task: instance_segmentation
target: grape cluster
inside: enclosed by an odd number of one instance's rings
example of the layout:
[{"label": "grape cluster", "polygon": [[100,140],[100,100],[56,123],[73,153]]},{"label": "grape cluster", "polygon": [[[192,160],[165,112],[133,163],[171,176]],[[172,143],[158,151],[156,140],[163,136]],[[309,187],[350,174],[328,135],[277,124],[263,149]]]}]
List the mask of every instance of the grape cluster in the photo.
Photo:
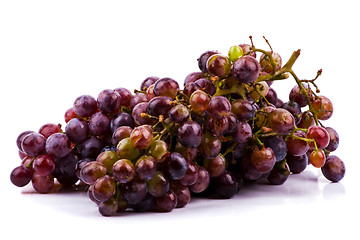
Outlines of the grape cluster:
[{"label": "grape cluster", "polygon": [[[168,212],[175,208],[184,207],[194,195],[210,196],[220,198],[232,198],[246,183],[263,180],[276,185],[284,183],[290,174],[300,174],[309,164],[321,169],[324,176],[332,182],[340,181],[345,173],[345,166],[340,158],[329,154],[336,150],[339,144],[339,136],[333,128],[324,126],[321,121],[329,119],[333,113],[333,105],[327,97],[320,95],[315,81],[321,73],[321,69],[313,80],[300,80],[291,68],[301,51],[297,50],[283,66],[281,56],[271,49],[267,51],[256,48],[251,40],[251,44],[242,44],[231,47],[227,55],[214,51],[205,51],[198,59],[198,65],[201,71],[186,75],[183,90],[173,78],[148,77],[141,83],[140,88],[132,93],[127,88],[107,89],[100,92],[96,99],[89,95],[82,95],[75,99],[73,106],[65,112],[65,129],[56,124],[45,124],[37,131],[25,131],[16,138],[22,163],[11,172],[10,179],[15,186],[22,187],[31,182],[34,189],[41,193],[51,192],[56,182],[66,187],[82,185],[86,187],[89,198],[97,204],[100,213],[106,217],[131,209],[138,211],[161,211]],[[290,91],[288,101],[284,102],[278,98],[275,89],[271,87],[273,81],[286,79],[292,76],[297,84]]]}]

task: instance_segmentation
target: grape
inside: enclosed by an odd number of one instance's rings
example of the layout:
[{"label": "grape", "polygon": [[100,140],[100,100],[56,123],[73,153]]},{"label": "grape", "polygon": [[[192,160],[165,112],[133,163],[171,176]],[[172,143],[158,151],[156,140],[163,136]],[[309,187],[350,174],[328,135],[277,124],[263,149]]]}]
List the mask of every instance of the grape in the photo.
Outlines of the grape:
[{"label": "grape", "polygon": [[162,115],[165,117],[167,117],[169,112],[170,111],[172,107],[171,98],[166,96],[157,96],[149,101],[147,108],[147,113],[153,116],[158,117],[161,115]]},{"label": "grape", "polygon": [[55,162],[51,156],[47,154],[45,155],[39,155],[34,159],[33,164],[33,168],[37,174],[41,176],[45,176],[49,175],[54,171],[55,167]]},{"label": "grape", "polygon": [[113,151],[105,151],[101,153],[100,153],[96,159],[96,161],[100,163],[106,168],[107,172],[111,172],[113,168],[114,163],[119,160],[119,156]]},{"label": "grape", "polygon": [[180,153],[174,152],[164,160],[164,170],[171,180],[178,180],[182,178],[186,173],[188,165],[185,159]]},{"label": "grape", "polygon": [[155,95],[154,91],[154,88],[155,84],[151,85],[147,88],[146,93],[147,100],[149,101],[153,98],[157,96]]},{"label": "grape", "polygon": [[67,124],[65,128],[65,134],[67,135],[71,142],[76,143],[80,143],[88,138],[89,132],[89,127],[88,122],[78,118],[72,118]]},{"label": "grape", "polygon": [[140,90],[145,91],[146,91],[149,86],[153,85],[156,81],[160,79],[159,77],[154,76],[150,76],[143,80],[140,86]]},{"label": "grape", "polygon": [[81,117],[89,117],[95,113],[98,109],[97,102],[94,97],[93,97],[89,95],[82,95],[75,99],[73,106],[73,109],[76,114],[77,115]]},{"label": "grape", "polygon": [[183,146],[191,148],[194,148],[199,146],[202,140],[202,133],[201,126],[197,123],[193,121],[186,121],[179,127],[178,132],[178,137],[179,141]]},{"label": "grape", "polygon": [[[265,97],[266,97],[266,100],[271,104],[276,105],[278,98],[277,93],[273,88],[269,87],[268,92]],[[269,81],[267,82],[268,84],[268,86],[270,86]]]},{"label": "grape", "polygon": [[195,84],[197,84],[201,89],[202,90],[208,94],[212,95],[214,94],[216,89],[215,88],[215,87],[212,82],[212,81],[206,78],[201,78],[197,80],[196,79]]},{"label": "grape", "polygon": [[165,212],[169,212],[173,210],[177,205],[177,198],[175,194],[172,190],[170,190],[162,196],[158,198],[156,198],[156,204],[158,208],[159,211]]},{"label": "grape", "polygon": [[77,149],[83,158],[91,158],[95,159],[98,155],[103,147],[102,142],[96,137],[91,137],[89,138],[77,145]]},{"label": "grape", "polygon": [[226,199],[229,198],[233,197],[238,191],[238,183],[230,173],[226,171],[227,172],[223,172],[221,175],[214,179],[213,188],[214,186],[214,192],[222,198]]},{"label": "grape", "polygon": [[222,144],[221,145],[221,141],[219,139],[212,136],[210,136],[206,135],[208,136],[204,136],[202,141],[200,145],[199,146],[199,153],[205,158],[209,159],[214,158],[220,153]]},{"label": "grape", "polygon": [[219,54],[214,54],[208,58],[206,65],[207,69],[207,72],[212,75],[217,76],[220,78],[224,78],[228,76],[231,72],[231,62],[229,58],[223,55]]},{"label": "grape", "polygon": [[118,143],[118,142],[125,138],[131,137],[130,136],[130,135],[133,130],[131,127],[127,126],[122,126],[118,128],[113,132],[113,134],[111,140],[112,143],[115,147]]},{"label": "grape", "polygon": [[199,114],[200,114],[206,110],[208,109],[210,100],[207,94],[201,90],[196,90],[198,91],[193,92],[190,97],[190,101],[189,102],[191,106],[193,111]]},{"label": "grape", "polygon": [[154,157],[156,162],[163,162],[168,155],[169,155],[167,143],[162,140],[156,140],[152,142],[148,151],[149,154]]},{"label": "grape", "polygon": [[102,91],[101,91],[98,96],[97,99],[97,104],[99,109],[104,113],[109,114],[113,114],[119,111],[121,106],[120,103],[121,97],[119,93],[118,92],[111,89],[106,89]]},{"label": "grape", "polygon": [[128,126],[132,128],[134,128],[135,124],[134,120],[131,115],[125,112],[120,112],[118,115],[111,120],[110,125],[111,131],[113,132],[118,128],[122,126]]},{"label": "grape", "polygon": [[306,128],[306,129],[314,125],[315,125],[315,121],[314,118],[310,112],[303,112],[300,116],[297,125],[300,128]]},{"label": "grape", "polygon": [[56,177],[59,183],[65,186],[70,186],[74,184],[79,180],[77,175],[76,172],[76,165],[77,165],[79,161],[79,157],[77,152],[76,151],[72,151],[64,157],[62,158],[57,158],[55,161],[55,169],[53,175],[55,177]]},{"label": "grape", "polygon": [[326,120],[328,119],[332,116],[333,112],[333,106],[332,102],[326,97],[324,96],[319,96],[317,97],[311,101],[311,105],[316,113],[318,119],[322,120]]},{"label": "grape", "polygon": [[161,78],[155,82],[154,88],[153,90],[155,95],[158,96],[167,96],[173,99],[175,98],[179,90],[179,84],[174,80],[170,78]]},{"label": "grape", "polygon": [[229,58],[232,61],[230,62],[235,62],[236,60],[244,55],[244,53],[241,47],[239,46],[234,46],[230,47],[228,54]]},{"label": "grape", "polygon": [[252,136],[252,131],[251,127],[248,123],[244,122],[238,122],[237,126],[233,134],[234,140],[238,142],[239,143],[245,143],[249,138],[250,140],[251,134]]},{"label": "grape", "polygon": [[240,58],[236,61],[235,61],[233,65],[232,72],[233,76],[239,81],[243,83],[248,83],[253,82],[258,78],[260,71],[260,67],[261,69],[259,62],[253,57],[248,55]]},{"label": "grape", "polygon": [[67,124],[71,119],[79,117],[80,116],[77,116],[73,109],[74,108],[69,108],[65,113],[64,115],[64,119]]},{"label": "grape", "polygon": [[293,174],[297,174],[303,172],[306,168],[308,165],[308,158],[307,154],[304,154],[300,156],[294,156],[290,154],[289,153],[286,157],[286,161],[288,165],[290,170]]},{"label": "grape", "polygon": [[335,151],[338,148],[339,144],[339,136],[335,129],[334,129],[330,127],[327,127],[325,128],[329,135],[330,139],[328,146],[325,149],[331,152]]},{"label": "grape", "polygon": [[[289,153],[294,156],[299,156],[303,155],[308,151],[309,147],[308,143],[305,141],[300,139],[294,138],[291,136],[289,136],[286,140],[286,145]],[[302,131],[298,131],[294,133],[294,136],[298,137],[305,138],[305,133]]]},{"label": "grape", "polygon": [[147,193],[147,186],[145,182],[141,180],[134,180],[127,183],[125,183],[121,185],[121,192],[124,199],[125,200],[130,204],[132,205],[136,204],[140,202],[146,197]]},{"label": "grape", "polygon": [[117,181],[121,183],[126,183],[132,180],[135,176],[136,172],[135,173],[135,168],[133,164],[130,160],[125,159],[121,159],[117,161],[116,161],[113,166],[112,169],[112,174]]},{"label": "grape", "polygon": [[268,126],[269,127],[274,131],[280,134],[285,134],[291,132],[295,126],[295,120],[292,114],[288,111],[284,109],[280,109],[278,108],[269,113],[267,122]]},{"label": "grape", "polygon": [[312,151],[309,157],[309,161],[313,166],[317,168],[321,168],[325,163],[326,159],[325,153],[321,150],[315,150],[313,151]]},{"label": "grape", "polygon": [[288,101],[290,102],[286,102],[282,104],[281,108],[285,109],[291,113],[294,117],[296,122],[298,122],[299,118],[300,117],[302,112],[301,113],[301,108],[299,106],[296,102]]},{"label": "grape", "polygon": [[147,95],[144,93],[137,93],[133,96],[132,97],[130,101],[130,107],[131,109],[135,107],[138,104],[142,102],[147,102],[149,101]]},{"label": "grape", "polygon": [[51,191],[54,185],[54,179],[52,175],[41,176],[36,173],[34,173],[31,180],[33,188],[38,192],[41,193],[47,193]]},{"label": "grape", "polygon": [[179,153],[189,162],[193,161],[197,155],[198,151],[198,148],[189,148],[184,146],[179,142],[176,143],[174,151]]},{"label": "grape", "polygon": [[201,166],[198,170],[198,177],[194,184],[190,185],[189,188],[191,192],[198,193],[202,192],[205,190],[206,190],[210,183],[210,177],[208,172],[205,168]]},{"label": "grape", "polygon": [[345,166],[342,160],[338,157],[334,155],[327,157],[325,164],[321,168],[321,170],[324,176],[329,180],[333,182],[338,182],[344,177],[345,173]]},{"label": "grape", "polygon": [[118,202],[113,198],[111,198],[106,201],[100,202],[98,208],[98,209],[101,215],[106,216],[111,216],[115,215],[118,209]]},{"label": "grape", "polygon": [[189,83],[194,82],[199,79],[204,78],[205,76],[203,72],[193,72],[189,74],[188,74],[185,79],[184,82],[184,86],[185,86]]},{"label": "grape", "polygon": [[143,199],[138,203],[131,206],[136,212],[143,212],[151,210],[155,204],[155,198],[149,194],[147,194],[144,199]]},{"label": "grape", "polygon": [[[306,138],[315,140],[317,148],[319,149],[323,149],[327,147],[330,141],[330,137],[326,129],[320,126],[311,126],[308,130],[306,134]],[[314,144],[313,142],[309,142],[309,145],[310,149],[314,149]]]},{"label": "grape", "polygon": [[17,146],[19,150],[20,151],[22,152],[23,151],[22,146],[22,142],[25,136],[26,136],[31,133],[34,133],[34,131],[25,131],[21,133],[20,133],[17,138],[16,141]]},{"label": "grape", "polygon": [[276,71],[280,69],[282,65],[282,59],[280,55],[278,53],[274,52],[269,52],[269,55],[270,53],[272,57],[275,62],[275,70],[273,67],[271,63],[270,59],[267,55],[263,54],[260,57],[260,65],[263,71],[269,73],[273,73],[271,72]]},{"label": "grape", "polygon": [[152,142],[153,138],[153,135],[151,126],[147,125],[143,125],[137,127],[132,131],[130,135],[130,139],[131,143],[133,143],[135,148],[140,149],[145,149],[149,147]]},{"label": "grape", "polygon": [[189,188],[180,184],[174,184],[171,189],[174,193],[176,196],[177,201],[176,208],[181,208],[188,204],[190,202],[191,198],[191,194]]},{"label": "grape", "polygon": [[275,185],[280,185],[284,183],[288,178],[290,170],[290,169],[287,163],[285,163],[285,165],[286,173],[283,173],[278,170],[279,169],[274,168],[271,170],[267,178],[270,184]]},{"label": "grape", "polygon": [[247,121],[254,117],[255,113],[255,109],[249,100],[239,99],[234,101],[233,101],[231,105],[231,111],[237,118],[240,121],[246,122]]},{"label": "grape", "polygon": [[120,106],[130,107],[130,103],[132,98],[132,94],[128,89],[124,88],[120,88],[122,87],[114,89],[114,91],[116,91],[120,96],[119,103],[120,101]]},{"label": "grape", "polygon": [[10,179],[13,184],[18,187],[22,187],[25,186],[30,182],[32,178],[32,174],[31,170],[23,166],[19,166],[12,170],[12,171],[10,175]]},{"label": "grape", "polygon": [[255,148],[251,155],[251,163],[255,169],[257,171],[261,173],[266,173],[270,171],[274,166],[276,161],[276,157],[272,149],[268,147],[263,147],[265,148]]},{"label": "grape", "polygon": [[194,184],[196,182],[199,175],[198,172],[198,167],[195,163],[191,162],[188,162],[188,165],[187,170],[184,176],[180,179],[180,183],[185,186],[189,186]]},{"label": "grape", "polygon": [[[289,100],[295,102],[301,107],[304,107],[309,104],[308,103],[306,97],[306,95],[301,91],[299,86],[297,85],[293,87],[289,94]],[[305,90],[305,91],[309,97],[312,96],[312,92],[310,87],[307,84],[303,83],[302,84],[302,85]]]},{"label": "grape", "polygon": [[147,181],[147,186],[149,194],[153,196],[154,197],[160,197],[166,194],[166,193],[169,189],[169,183],[167,179],[165,177],[162,172],[158,171],[157,171],[154,176],[154,177]]},{"label": "grape", "polygon": [[104,176],[99,178],[95,181],[93,190],[93,194],[94,198],[101,202],[103,202],[109,200],[115,193],[116,186],[115,184],[115,180],[111,177],[107,175]]},{"label": "grape", "polygon": [[157,169],[155,162],[156,161],[152,156],[144,155],[138,159],[136,163],[135,168],[138,178],[145,181],[149,180],[154,177],[155,174]]},{"label": "grape", "polygon": [[179,123],[183,122],[187,120],[190,114],[189,111],[189,109],[185,106],[181,104],[179,104],[175,106],[171,108],[171,109],[169,112],[169,116],[170,120],[174,122]]},{"label": "grape", "polygon": [[196,83],[195,82],[191,82],[187,84],[186,84],[183,90],[183,94],[187,97],[190,98],[191,94],[197,90],[202,90],[200,86]]},{"label": "grape", "polygon": [[56,134],[52,134],[46,141],[46,145],[45,148],[47,153],[52,156],[56,158],[60,158],[66,156],[71,150],[71,143],[69,139],[65,134],[61,133],[54,133]]},{"label": "grape", "polygon": [[206,130],[213,135],[217,137],[220,137],[226,133],[226,132],[229,128],[229,123],[228,118],[218,119],[210,117],[209,116],[206,120],[205,125]]},{"label": "grape", "polygon": [[83,166],[80,172],[80,179],[87,184],[90,185],[94,184],[97,179],[102,177],[106,175],[106,168],[101,163],[92,161],[88,163]]},{"label": "grape", "polygon": [[33,132],[23,136],[25,137],[19,137],[22,138],[21,147],[22,150],[26,155],[31,156],[36,156],[40,154],[45,150],[46,138],[42,135],[38,133]]},{"label": "grape", "polygon": [[220,119],[225,118],[229,116],[231,111],[231,105],[228,99],[222,96],[214,96],[216,97],[212,97],[209,103],[208,110],[208,111],[213,118]]},{"label": "grape", "polygon": [[264,97],[268,94],[269,88],[268,83],[264,81],[260,81],[262,82],[258,82],[253,85],[249,87],[249,91],[250,93],[248,95],[249,97],[255,100],[259,100],[260,98]]},{"label": "grape", "polygon": [[128,160],[134,159],[139,156],[140,153],[138,149],[135,148],[134,143],[131,142],[130,137],[129,138],[125,138],[121,140],[118,144],[116,148],[117,153],[119,157],[119,158],[130,159]]},{"label": "grape", "polygon": [[208,172],[210,177],[218,177],[224,173],[226,169],[226,161],[222,154],[220,154],[215,157],[211,159],[204,159],[203,165]]},{"label": "grape", "polygon": [[219,53],[216,51],[207,51],[205,52],[197,59],[199,68],[203,73],[207,73],[207,64],[208,60],[212,55],[217,54]]},{"label": "grape", "polygon": [[249,55],[255,58],[256,58],[256,52],[251,52],[251,48],[253,48],[248,44],[240,44],[238,45],[242,48],[243,52],[243,55]]},{"label": "grape", "polygon": [[[263,140],[264,145],[272,149],[274,153],[276,158],[276,162],[282,161],[285,157],[287,154],[288,149],[287,148],[287,143],[279,136],[270,136]],[[303,155],[305,153],[304,151]]]},{"label": "grape", "polygon": [[55,133],[59,133],[62,132],[61,125],[59,124],[55,125],[57,124],[47,123],[49,124],[43,124],[45,125],[41,126],[38,132],[46,138],[47,138],[51,135]]},{"label": "grape", "polygon": [[134,107],[132,112],[132,116],[134,120],[135,124],[139,125],[150,124],[152,125],[156,123],[155,119],[149,118],[151,117],[146,116],[147,112],[148,102],[141,102]]}]

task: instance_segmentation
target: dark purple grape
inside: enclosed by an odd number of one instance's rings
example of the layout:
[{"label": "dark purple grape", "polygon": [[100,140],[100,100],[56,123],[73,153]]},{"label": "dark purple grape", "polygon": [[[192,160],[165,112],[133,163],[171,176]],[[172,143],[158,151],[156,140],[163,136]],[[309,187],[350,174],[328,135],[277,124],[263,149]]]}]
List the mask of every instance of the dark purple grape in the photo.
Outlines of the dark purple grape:
[{"label": "dark purple grape", "polygon": [[[293,87],[289,94],[289,100],[292,101],[297,102],[300,107],[304,107],[307,105],[308,105],[307,99],[304,93],[302,92],[301,91],[298,85],[297,85]],[[302,85],[307,93],[307,94],[310,98],[312,96],[312,92],[310,86],[304,83],[302,83]]]},{"label": "dark purple grape", "polygon": [[207,64],[208,60],[212,55],[217,54],[219,53],[216,51],[207,51],[201,54],[201,56],[196,60],[198,61],[198,65],[200,69],[203,73],[207,73]]},{"label": "dark purple grape", "polygon": [[191,198],[191,194],[189,188],[180,184],[173,184],[171,188],[171,189],[174,193],[175,194],[177,199],[177,203],[176,208],[181,208],[188,204],[190,202]]},{"label": "dark purple grape", "polygon": [[255,116],[255,109],[251,102],[247,100],[239,99],[234,101],[231,104],[231,112],[236,116],[239,121],[246,122]]},{"label": "dark purple grape", "polygon": [[111,120],[110,125],[111,131],[113,132],[118,128],[122,126],[128,126],[132,128],[134,128],[135,124],[134,120],[130,114],[125,112],[120,112],[118,115]]},{"label": "dark purple grape", "polygon": [[94,160],[87,158],[86,158],[84,159],[83,159],[76,161],[75,168],[75,175],[76,175],[79,180],[80,178],[80,172],[82,168],[83,167],[88,163]]},{"label": "dark purple grape", "polygon": [[227,119],[228,121],[228,128],[225,130],[224,135],[231,135],[235,132],[237,125],[239,121],[235,115],[236,114],[231,113],[230,114]]},{"label": "dark purple grape", "polygon": [[202,90],[200,86],[193,82],[189,82],[191,83],[186,84],[183,90],[183,94],[189,98],[192,94],[194,92],[198,90]]},{"label": "dark purple grape", "polygon": [[118,209],[118,202],[113,198],[111,198],[106,201],[100,202],[98,208],[99,211],[102,216],[114,216],[116,213]]},{"label": "dark purple grape", "polygon": [[195,163],[191,161],[192,162],[188,162],[188,167],[186,172],[183,178],[180,179],[180,183],[185,186],[189,186],[194,184],[196,181],[198,177],[198,167]]},{"label": "dark purple grape", "polygon": [[217,195],[221,197],[221,198],[228,199],[234,196],[238,191],[238,183],[234,177],[232,176],[230,172],[226,171],[221,174],[221,175],[214,179],[213,180],[213,184],[214,191]]},{"label": "dark purple grape", "polygon": [[122,87],[114,89],[114,91],[116,91],[120,96],[120,106],[130,107],[130,103],[132,98],[132,94],[128,89],[124,88],[120,88]]},{"label": "dark purple grape", "polygon": [[12,170],[12,171],[10,175],[10,179],[13,184],[18,187],[22,187],[27,185],[31,180],[32,176],[32,174],[31,170],[23,166],[19,166]]},{"label": "dark purple grape", "polygon": [[111,89],[106,89],[102,91],[101,91],[98,96],[97,99],[98,108],[104,113],[109,114],[113,114],[119,111],[121,106],[120,103],[121,98],[119,93],[118,92]]},{"label": "dark purple grape", "polygon": [[167,96],[173,99],[175,98],[179,90],[179,85],[174,79],[168,78],[161,78],[155,82],[154,88],[153,90],[155,95],[158,96]]},{"label": "dark purple grape", "polygon": [[301,113],[301,108],[299,106],[296,102],[289,101],[284,103],[281,106],[281,108],[285,109],[291,113],[294,117],[296,122],[298,122],[302,112]]},{"label": "dark purple grape", "polygon": [[[295,156],[299,156],[303,155],[309,150],[309,146],[307,142],[300,139],[294,138],[292,136],[288,136],[290,137],[286,138],[286,144],[288,151],[288,153]],[[305,134],[304,132],[299,130],[300,131],[295,132],[294,135],[296,137],[305,138]]]},{"label": "dark purple grape", "polygon": [[213,95],[215,93],[216,89],[213,83],[210,79],[205,78],[201,78],[195,81],[195,82],[202,90],[211,95]]},{"label": "dark purple grape", "polygon": [[203,72],[191,72],[193,73],[189,73],[186,77],[184,81],[184,86],[185,86],[189,83],[194,82],[199,79],[204,78],[205,76]]},{"label": "dark purple grape", "polygon": [[174,122],[179,123],[183,122],[187,120],[190,114],[189,109],[185,106],[181,104],[179,104],[175,106],[171,108],[171,109],[169,112],[169,116],[170,120]]},{"label": "dark purple grape", "polygon": [[271,170],[267,178],[270,184],[275,185],[280,185],[284,183],[288,178],[290,171],[290,169],[287,163],[285,163],[285,172],[283,173],[281,172],[275,167]]},{"label": "dark purple grape", "polygon": [[23,151],[22,146],[21,147],[22,143],[22,142],[25,136],[31,133],[34,133],[34,131],[25,131],[21,133],[20,133],[17,138],[16,141],[17,146],[20,151]]},{"label": "dark purple grape", "polygon": [[47,141],[45,137],[42,135],[38,133],[33,132],[28,134],[22,138],[21,148],[24,153],[29,156],[36,156],[42,153],[45,149],[46,141]]},{"label": "dark purple grape", "polygon": [[289,167],[290,171],[294,174],[298,174],[304,171],[308,165],[308,158],[307,154],[306,154],[299,156],[294,156],[290,154],[289,153],[286,157],[286,161]]},{"label": "dark purple grape", "polygon": [[342,160],[338,157],[334,155],[327,157],[325,164],[321,169],[322,172],[325,177],[329,180],[333,182],[338,182],[344,177],[345,173],[345,166]]},{"label": "dark purple grape", "polygon": [[97,102],[95,98],[89,95],[82,95],[75,99],[73,106],[73,109],[76,114],[81,117],[89,117],[95,113],[98,109]]},{"label": "dark purple grape", "polygon": [[155,204],[155,199],[152,195],[148,194],[147,194],[144,199],[143,199],[138,203],[131,206],[136,212],[145,212],[151,210]]},{"label": "dark purple grape", "polygon": [[287,154],[287,146],[285,142],[282,137],[278,136],[273,136],[263,139],[262,142],[264,143],[265,147],[268,147],[272,149],[274,153],[276,158],[276,162],[282,161],[286,156]]},{"label": "dark purple grape", "polygon": [[131,127],[127,126],[122,126],[118,128],[113,132],[113,133],[111,141],[114,146],[116,146],[122,139],[130,137],[130,135],[133,129]]},{"label": "dark purple grape", "polygon": [[158,198],[156,198],[156,205],[159,211],[164,212],[169,212],[173,210],[176,207],[177,203],[177,199],[175,193],[171,190],[169,190],[166,194]]},{"label": "dark purple grape", "polygon": [[339,137],[338,133],[334,129],[330,127],[327,127],[325,128],[329,134],[330,138],[330,141],[328,145],[325,149],[331,152],[335,151],[338,148],[339,144]]},{"label": "dark purple grape", "polygon": [[229,123],[228,118],[218,119],[212,117],[208,117],[206,120],[205,125],[206,131],[207,129],[209,133],[217,137],[220,137],[226,133],[229,128]]},{"label": "dark purple grape", "polygon": [[215,157],[211,159],[204,159],[203,164],[203,165],[208,172],[210,177],[218,177],[224,173],[226,169],[226,161],[223,155],[220,154]]},{"label": "dark purple grape", "polygon": [[171,180],[178,180],[182,178],[186,173],[188,165],[185,159],[180,153],[174,152],[164,160],[164,170]]},{"label": "dark purple grape", "polygon": [[233,134],[233,139],[239,143],[245,143],[252,135],[252,131],[251,127],[248,123],[244,122],[238,122],[237,126]]},{"label": "dark purple grape", "polygon": [[200,153],[202,157],[209,159],[215,158],[220,152],[221,151],[221,147],[222,145],[220,140],[219,139],[212,136],[211,136],[205,135],[207,136],[204,136],[202,141],[198,148]]},{"label": "dark purple grape", "polygon": [[233,76],[239,81],[243,83],[248,83],[253,82],[258,78],[260,71],[260,67],[261,69],[259,62],[253,57],[248,55],[240,58],[236,61],[235,61],[233,65],[232,72]]},{"label": "dark purple grape", "polygon": [[88,138],[89,132],[89,127],[88,122],[78,118],[72,118],[67,124],[65,128],[65,134],[67,135],[71,142],[75,143],[79,143],[83,141]]},{"label": "dark purple grape", "polygon": [[128,202],[128,204],[132,205],[136,204],[140,202],[146,197],[147,193],[147,186],[145,182],[141,180],[134,180],[127,183],[122,184],[121,187],[121,192],[124,199],[124,200]]},{"label": "dark purple grape", "polygon": [[96,159],[96,158],[101,151],[103,147],[103,145],[101,141],[96,137],[91,137],[89,138],[77,145],[77,149],[83,158],[89,158]]},{"label": "dark purple grape", "polygon": [[200,166],[198,170],[198,177],[195,183],[189,186],[189,188],[191,192],[198,193],[202,192],[206,190],[210,183],[210,177],[208,172],[204,167]]},{"label": "dark purple grape", "polygon": [[181,125],[178,130],[178,139],[181,144],[186,147],[191,148],[195,148],[199,146],[202,140],[202,131],[201,127],[197,122],[191,121],[187,121]]},{"label": "dark purple grape", "polygon": [[103,136],[108,133],[110,132],[110,120],[108,116],[101,112],[97,112],[90,118],[89,125],[89,129],[92,134],[96,136]]},{"label": "dark purple grape", "polygon": [[130,108],[133,108],[138,104],[142,102],[147,102],[149,101],[147,95],[144,93],[135,93],[137,94],[133,95],[130,101]]},{"label": "dark purple grape", "polygon": [[[278,99],[277,94],[277,93],[274,89],[270,87],[266,96],[265,97],[267,101],[275,106],[276,104]],[[268,85],[270,86],[271,81],[267,81]]]},{"label": "dark purple grape", "polygon": [[143,80],[140,86],[140,90],[142,91],[146,91],[148,88],[149,87],[155,83],[155,82],[161,78],[154,76],[150,76]]},{"label": "dark purple grape", "polygon": [[154,177],[155,173],[156,173],[157,167],[155,161],[156,161],[152,156],[144,155],[138,159],[135,166],[135,170],[139,179],[146,181],[149,180]]},{"label": "dark purple grape", "polygon": [[71,143],[68,137],[63,133],[56,133],[52,135],[46,140],[46,144],[45,148],[47,153],[56,158],[60,158],[66,156],[71,150]]},{"label": "dark purple grape", "polygon": [[157,96],[149,101],[147,108],[147,113],[151,115],[152,116],[158,117],[162,114],[165,118],[169,115],[168,114],[172,107],[172,100],[170,97],[166,96]]},{"label": "dark purple grape", "polygon": [[32,177],[32,185],[35,190],[40,193],[47,193],[51,191],[54,185],[54,179],[52,175],[42,176],[41,176],[36,173],[34,173]]},{"label": "dark purple grape", "polygon": [[147,112],[148,102],[141,102],[134,107],[132,112],[132,116],[134,120],[134,122],[138,125],[146,125],[144,124],[154,125],[156,122],[156,120],[151,118],[152,117],[147,116]]},{"label": "dark purple grape", "polygon": [[225,118],[229,116],[231,111],[231,105],[228,99],[222,96],[215,96],[213,97],[212,97],[209,103],[208,111],[211,116],[217,119],[221,119]]},{"label": "dark purple grape", "polygon": [[[62,158],[57,158],[55,161],[55,169],[53,175],[53,176],[57,178],[58,182],[64,186],[69,186],[73,185],[79,180],[76,171],[76,167],[79,161],[79,157],[77,152],[76,151],[72,151],[64,157]],[[89,158],[88,161],[90,161]]]},{"label": "dark purple grape", "polygon": [[269,113],[267,122],[268,126],[269,127],[274,131],[280,134],[285,134],[291,132],[295,126],[295,120],[292,114],[288,111],[284,109],[277,108],[270,113]]}]

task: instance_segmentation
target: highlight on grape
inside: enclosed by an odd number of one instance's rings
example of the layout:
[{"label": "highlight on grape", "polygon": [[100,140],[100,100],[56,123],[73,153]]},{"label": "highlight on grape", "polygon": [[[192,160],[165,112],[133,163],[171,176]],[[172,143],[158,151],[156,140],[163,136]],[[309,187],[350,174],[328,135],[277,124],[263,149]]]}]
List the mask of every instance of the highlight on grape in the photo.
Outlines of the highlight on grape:
[{"label": "highlight on grape", "polygon": [[[142,81],[139,89],[132,92],[123,87],[102,90],[96,98],[89,95],[79,96],[64,114],[66,125],[46,123],[37,131],[25,131],[20,133],[16,141],[21,162],[10,174],[10,180],[15,186],[22,187],[30,183],[39,194],[53,191],[55,185],[74,188],[78,191],[87,191],[89,199],[97,205],[100,214],[107,216],[117,215],[130,209],[137,211],[157,211],[168,212],[175,208],[181,208],[188,204],[193,196],[208,196],[220,198],[231,198],[250,182],[265,181],[273,185],[283,184],[292,174],[299,174],[310,165],[320,168],[325,178],[333,182],[339,182],[345,175],[345,165],[339,157],[332,154],[339,146],[339,136],[335,129],[322,123],[333,115],[333,105],[329,98],[320,94],[316,81],[323,71],[318,71],[313,79],[301,80],[292,68],[300,54],[300,50],[295,51],[284,65],[280,54],[274,51],[266,38],[269,50],[256,48],[250,36],[250,43],[231,46],[227,55],[216,51],[205,51],[197,60],[200,71],[187,74],[183,88],[172,78],[151,76]],[[277,97],[277,91],[270,86],[277,80],[294,81],[294,86],[289,92],[289,98],[283,101]]]}]

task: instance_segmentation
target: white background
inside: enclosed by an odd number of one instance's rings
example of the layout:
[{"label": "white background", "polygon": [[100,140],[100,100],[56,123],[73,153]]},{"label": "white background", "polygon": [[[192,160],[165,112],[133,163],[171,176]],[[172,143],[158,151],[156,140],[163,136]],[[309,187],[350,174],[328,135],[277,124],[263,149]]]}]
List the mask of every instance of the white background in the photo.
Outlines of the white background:
[{"label": "white background", "polygon": [[[260,1],[74,1],[0,1],[0,23],[1,135],[0,139],[1,155],[0,180],[1,188],[1,236],[31,239],[93,239],[98,238],[125,239],[179,238],[240,239],[340,239],[359,239],[358,222],[360,212],[359,181],[359,127],[358,123],[359,109],[359,16],[356,1]],[[25,194],[31,190],[31,186],[21,189],[12,186],[9,180],[10,171],[20,163],[15,142],[17,135],[24,130],[36,130],[45,123],[64,123],[63,116],[76,97],[83,94],[97,95],[103,89],[121,87],[138,88],[142,80],[148,76],[171,77],[182,83],[188,73],[198,71],[196,59],[206,50],[219,50],[226,54],[229,47],[241,43],[249,43],[248,35],[252,34],[256,47],[267,48],[261,36],[266,36],[274,48],[286,61],[294,50],[302,49],[301,55],[293,68],[300,78],[312,79],[321,67],[324,71],[318,82],[321,92],[332,100],[335,111],[333,117],[323,124],[336,128],[341,137],[339,149],[334,153],[343,159],[347,168],[346,176],[341,183],[333,184],[326,180],[317,169],[311,168],[302,174],[292,177],[282,186],[255,185],[244,189],[231,200],[195,200],[182,209],[177,209],[169,213],[149,213],[131,214],[110,218],[101,217],[96,208],[84,194],[70,193],[48,194]],[[294,82],[290,80],[272,85],[285,102]]]}]

